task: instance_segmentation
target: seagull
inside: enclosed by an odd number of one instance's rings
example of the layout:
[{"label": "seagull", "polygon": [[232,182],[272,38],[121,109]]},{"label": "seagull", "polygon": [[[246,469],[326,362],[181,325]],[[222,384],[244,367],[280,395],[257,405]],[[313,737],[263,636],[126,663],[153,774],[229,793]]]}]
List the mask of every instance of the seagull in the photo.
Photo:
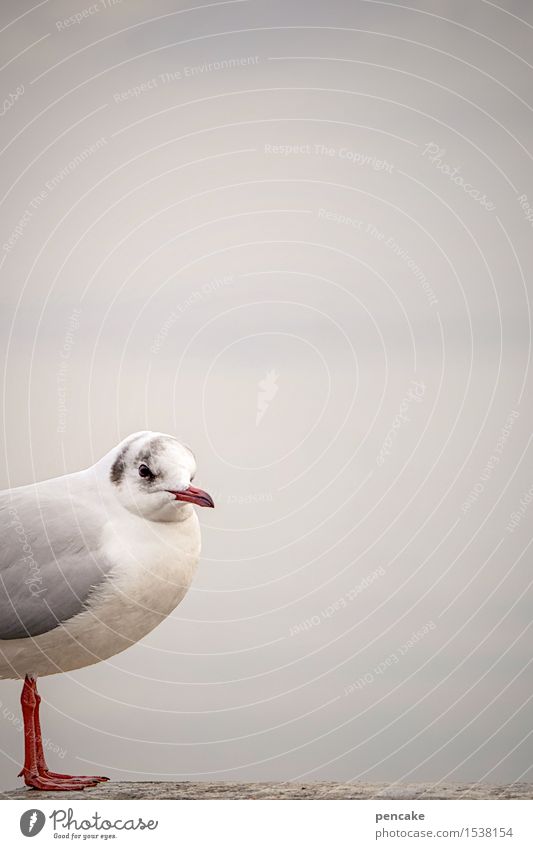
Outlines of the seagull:
[{"label": "seagull", "polygon": [[40,790],[75,791],[108,780],[105,776],[75,776],[49,771],[45,760],[39,714],[40,696],[37,691],[37,677],[86,667],[117,654],[144,637],[178,606],[189,588],[198,563],[201,545],[199,521],[193,506],[215,507],[211,495],[192,485],[197,463],[191,449],[171,435],[144,430],[128,437],[87,470],[0,492],[0,679],[24,679],[21,699],[25,743],[24,764],[20,774],[27,786]]}]

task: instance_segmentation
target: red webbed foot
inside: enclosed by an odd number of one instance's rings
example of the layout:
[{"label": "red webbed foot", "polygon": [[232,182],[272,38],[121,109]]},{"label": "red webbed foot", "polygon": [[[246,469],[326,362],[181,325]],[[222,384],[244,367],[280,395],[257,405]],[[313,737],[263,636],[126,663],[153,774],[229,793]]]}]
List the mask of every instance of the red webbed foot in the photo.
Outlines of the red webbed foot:
[{"label": "red webbed foot", "polygon": [[28,787],[43,791],[65,791],[78,790],[96,786],[98,782],[87,777],[87,780],[83,779],[77,779],[74,777],[54,778],[23,770],[23,774],[24,782]]}]

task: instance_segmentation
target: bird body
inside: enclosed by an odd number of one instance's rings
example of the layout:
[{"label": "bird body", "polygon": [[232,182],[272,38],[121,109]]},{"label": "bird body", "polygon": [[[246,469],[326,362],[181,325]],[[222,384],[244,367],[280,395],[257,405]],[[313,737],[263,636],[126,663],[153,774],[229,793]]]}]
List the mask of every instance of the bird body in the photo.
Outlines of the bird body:
[{"label": "bird body", "polygon": [[[201,545],[199,521],[192,504],[214,507],[210,495],[190,485],[197,466],[192,452],[169,435],[144,431],[127,438],[92,467],[76,473],[0,493],[0,678],[26,678],[23,698],[31,705],[27,710],[29,728],[35,728],[34,703],[40,700],[32,683],[37,677],[76,669],[105,660],[137,642],[159,624],[183,599],[192,581],[199,558]],[[45,766],[35,779],[35,765],[25,767],[25,783],[51,781]]]},{"label": "bird body", "polygon": [[[32,573],[34,593],[24,584],[19,588],[27,594],[27,605],[40,610],[43,622],[51,621],[52,627],[43,633],[0,640],[0,678],[23,677],[27,674],[42,676],[83,667],[111,657],[135,643],[159,624],[180,603],[190,586],[200,554],[200,532],[198,519],[193,507],[182,521],[160,523],[155,534],[150,522],[126,511],[102,510],[102,517],[93,514],[94,493],[89,476],[78,476],[75,485],[84,482],[83,495],[65,500],[57,491],[62,479],[56,479],[40,490],[14,490],[9,503],[18,505],[17,514],[27,513],[28,506],[40,500],[42,510],[53,505],[62,512],[63,520],[70,518],[80,542],[87,541],[81,556],[49,561],[47,574]],[[46,582],[53,578],[64,596],[70,597],[77,612],[63,622],[57,622]],[[85,598],[78,589],[76,569],[81,565],[92,579]],[[45,542],[42,518],[36,522],[44,537],[36,552],[54,548]],[[20,620],[19,609],[11,610],[11,619]],[[24,628],[24,623],[19,621],[17,634]],[[87,544],[94,537],[90,550]],[[2,498],[1,514],[5,510]]]}]

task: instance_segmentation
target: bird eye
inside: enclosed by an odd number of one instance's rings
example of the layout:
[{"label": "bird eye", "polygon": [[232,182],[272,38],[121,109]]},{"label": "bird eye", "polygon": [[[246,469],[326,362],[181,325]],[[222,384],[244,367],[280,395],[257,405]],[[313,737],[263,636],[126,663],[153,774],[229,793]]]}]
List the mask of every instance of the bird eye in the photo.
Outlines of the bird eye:
[{"label": "bird eye", "polygon": [[145,464],[141,464],[138,471],[140,476],[144,478],[153,478],[154,476],[149,467]]}]

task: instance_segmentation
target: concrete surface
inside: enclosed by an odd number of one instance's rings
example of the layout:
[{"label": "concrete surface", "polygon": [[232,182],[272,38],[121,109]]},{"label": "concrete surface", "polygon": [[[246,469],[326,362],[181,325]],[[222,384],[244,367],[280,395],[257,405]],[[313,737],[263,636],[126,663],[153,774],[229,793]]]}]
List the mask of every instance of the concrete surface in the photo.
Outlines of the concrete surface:
[{"label": "concrete surface", "polygon": [[455,783],[432,784],[428,783],[397,784],[375,783],[359,783],[347,784],[331,782],[255,783],[221,782],[110,782],[79,792],[62,793],[43,792],[22,788],[1,794],[0,798],[34,800],[47,798],[56,799],[171,799],[533,799],[533,783],[517,783],[506,785]]}]

